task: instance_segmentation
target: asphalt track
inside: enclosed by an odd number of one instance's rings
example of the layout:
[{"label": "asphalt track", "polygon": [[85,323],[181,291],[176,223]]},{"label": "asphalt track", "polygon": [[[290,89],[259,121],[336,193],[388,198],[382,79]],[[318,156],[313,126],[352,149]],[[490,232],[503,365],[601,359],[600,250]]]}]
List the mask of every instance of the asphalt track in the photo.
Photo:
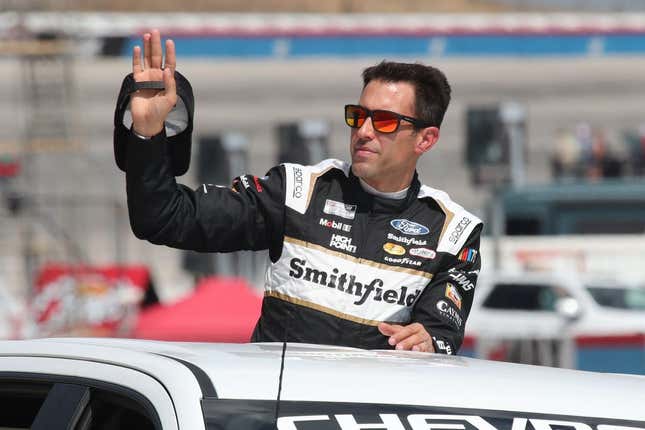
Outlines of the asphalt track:
[{"label": "asphalt track", "polygon": [[[463,160],[465,111],[468,105],[515,101],[525,106],[527,112],[528,152],[527,179],[531,183],[548,181],[551,176],[548,162],[555,130],[585,121],[614,133],[645,123],[645,58],[590,57],[586,58],[516,59],[419,59],[445,70],[453,88],[453,99],[442,128],[439,144],[421,159],[419,169],[422,181],[431,186],[446,190],[456,201],[482,216],[488,190],[471,186]],[[274,128],[277,123],[305,119],[324,119],[330,124],[330,157],[347,158],[348,130],[342,119],[342,105],[357,101],[361,89],[360,73],[363,68],[376,62],[381,58],[262,61],[210,61],[191,59],[183,60],[179,51],[178,69],[192,81],[196,96],[195,141],[201,136],[231,131],[243,133],[249,140],[249,173],[262,174],[276,163],[277,145]],[[19,184],[33,193],[51,198],[41,206],[73,237],[80,240],[83,253],[93,261],[144,259],[153,261],[167,250],[155,250],[131,237],[124,209],[125,197],[123,176],[112,163],[112,119],[115,100],[121,79],[131,69],[126,59],[99,60],[84,58],[73,62],[73,103],[67,107],[81,143],[78,152],[45,151],[31,156],[32,178]],[[19,141],[24,134],[26,110],[20,65],[16,60],[0,59],[0,95],[0,142]],[[65,205],[61,196],[92,196],[94,203]],[[16,240],[8,231],[15,220],[2,223],[3,239]],[[190,173],[180,180],[190,185],[197,185]],[[69,255],[69,250],[62,249],[60,255]],[[200,151],[195,143],[194,156]],[[159,268],[169,274],[171,269]],[[12,253],[5,249],[3,256]]]}]

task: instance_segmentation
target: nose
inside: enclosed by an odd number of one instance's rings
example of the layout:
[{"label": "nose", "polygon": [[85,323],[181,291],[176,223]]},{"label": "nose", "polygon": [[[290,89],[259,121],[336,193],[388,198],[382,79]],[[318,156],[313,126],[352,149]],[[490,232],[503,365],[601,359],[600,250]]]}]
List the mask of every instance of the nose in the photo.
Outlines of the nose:
[{"label": "nose", "polygon": [[375,135],[375,130],[374,130],[371,117],[366,118],[366,119],[361,127],[357,129],[356,133],[357,137],[363,140],[370,140],[374,139]]}]

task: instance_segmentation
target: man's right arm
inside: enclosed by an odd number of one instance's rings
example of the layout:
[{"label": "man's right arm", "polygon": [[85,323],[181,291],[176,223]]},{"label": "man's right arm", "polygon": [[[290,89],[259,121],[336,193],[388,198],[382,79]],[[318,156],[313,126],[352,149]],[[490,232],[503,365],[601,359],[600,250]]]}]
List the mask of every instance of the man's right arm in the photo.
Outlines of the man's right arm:
[{"label": "man's right arm", "polygon": [[182,185],[176,183],[171,165],[164,125],[169,113],[177,102],[176,84],[173,73],[176,67],[175,43],[169,39],[165,41],[166,57],[164,63],[160,33],[157,29],[143,35],[143,51],[138,45],[133,48],[133,77],[135,82],[156,81],[164,80],[164,90],[141,89],[132,94],[130,106],[133,121],[131,130],[127,135],[128,156],[126,163],[126,174],[128,205],[131,226],[136,236],[154,243],[198,251],[225,251],[271,249],[271,258],[275,260],[281,251],[281,242],[284,226],[284,167],[278,167],[271,170],[267,176],[261,179],[250,176],[243,176],[233,189],[206,184],[193,191]]},{"label": "man's right arm", "polygon": [[274,168],[263,178],[245,175],[236,180],[231,188],[218,185],[204,184],[194,190],[177,183],[173,175],[167,149],[168,142],[163,132],[148,139],[142,139],[129,132],[126,179],[128,208],[132,230],[138,238],[173,247],[198,251],[222,251],[270,249],[273,259],[279,253],[284,227],[284,168],[280,166]]}]

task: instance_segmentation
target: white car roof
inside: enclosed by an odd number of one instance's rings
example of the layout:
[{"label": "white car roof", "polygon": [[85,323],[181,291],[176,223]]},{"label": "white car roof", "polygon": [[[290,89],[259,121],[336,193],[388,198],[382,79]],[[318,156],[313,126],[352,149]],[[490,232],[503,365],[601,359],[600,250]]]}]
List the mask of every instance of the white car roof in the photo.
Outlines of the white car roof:
[{"label": "white car roof", "polygon": [[[645,395],[645,377],[630,375],[605,374],[490,361],[461,357],[403,351],[383,351],[289,343],[286,350],[281,399],[292,400],[421,405],[542,413],[635,420],[644,420],[642,400]],[[276,399],[282,348],[282,343],[232,344],[191,343],[99,338],[61,338],[36,340],[0,342],[0,356],[41,356],[62,357],[103,362],[141,369],[168,386],[186,384],[178,378],[175,366],[180,361],[199,377],[202,390],[206,395],[229,399]]]}]

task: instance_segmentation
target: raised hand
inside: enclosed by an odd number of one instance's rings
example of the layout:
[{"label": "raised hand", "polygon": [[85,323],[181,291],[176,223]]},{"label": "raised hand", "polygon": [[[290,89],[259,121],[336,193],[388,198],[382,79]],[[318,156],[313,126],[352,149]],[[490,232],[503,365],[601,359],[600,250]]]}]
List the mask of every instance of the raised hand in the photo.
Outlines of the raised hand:
[{"label": "raised hand", "polygon": [[165,119],[176,103],[177,99],[174,71],[176,67],[175,45],[173,41],[169,39],[165,42],[166,53],[165,66],[163,62],[163,57],[161,45],[161,36],[157,29],[143,35],[143,66],[140,46],[134,46],[132,63],[133,67],[133,75],[135,82],[150,81],[164,81],[165,90],[144,89],[137,91],[131,95],[131,110],[133,122],[133,129],[137,134],[148,137],[155,135],[163,130]]}]

